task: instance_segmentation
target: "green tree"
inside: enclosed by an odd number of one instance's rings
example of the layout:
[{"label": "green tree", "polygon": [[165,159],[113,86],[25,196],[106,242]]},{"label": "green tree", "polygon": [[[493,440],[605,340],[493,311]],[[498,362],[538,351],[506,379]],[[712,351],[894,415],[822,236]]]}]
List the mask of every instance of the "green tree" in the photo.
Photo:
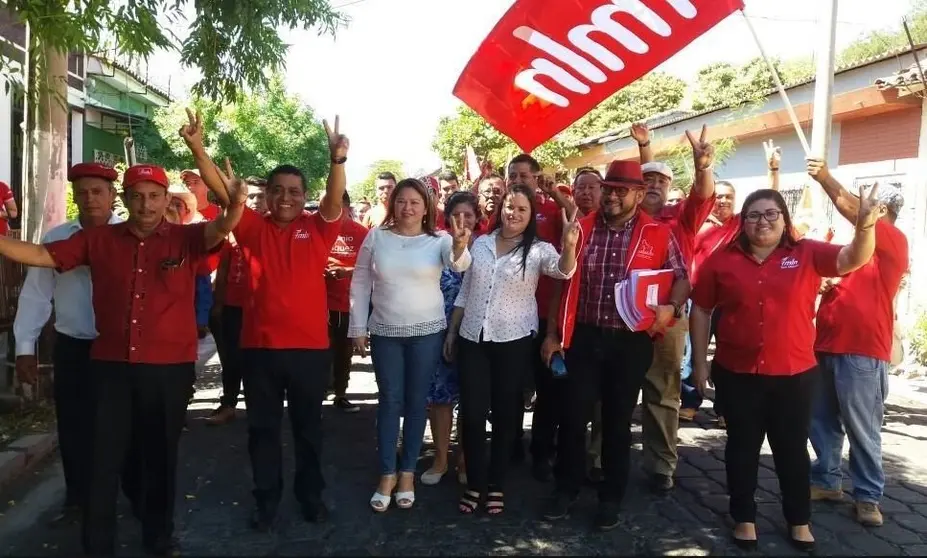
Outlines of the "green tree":
[{"label": "green tree", "polygon": [[[655,72],[644,77],[611,96],[559,135],[537,148],[532,154],[545,168],[564,170],[563,161],[576,153],[574,146],[583,139],[651,115],[678,107],[684,95],[686,85],[683,81],[664,73]],[[439,122],[432,147],[442,160],[444,167],[459,173],[463,170],[463,163],[467,145],[471,145],[479,157],[488,157],[497,169],[521,150],[508,138],[499,132],[469,107],[461,105],[454,116],[443,117]]]},{"label": "green tree", "polygon": [[396,177],[397,181],[406,178],[402,161],[394,160],[378,160],[369,165],[367,176],[361,181],[354,184],[349,188],[349,192],[353,201],[366,197],[372,204],[376,198],[375,181],[378,174],[385,172],[392,172]]},{"label": "green tree", "polygon": [[[656,159],[665,162],[672,168],[674,176],[673,184],[688,192],[694,180],[694,167],[692,149],[688,142],[684,142],[672,148],[656,155]],[[723,176],[723,167],[724,161],[731,157],[736,150],[736,141],[732,138],[724,138],[711,142],[715,149],[714,167],[717,176]]]},{"label": "green tree", "polygon": [[[207,151],[216,158],[229,157],[237,174],[263,176],[280,164],[292,164],[301,168],[305,173],[311,197],[323,186],[328,164],[327,138],[313,111],[296,96],[288,94],[281,76],[275,74],[269,82],[252,93],[240,95],[235,103],[224,103],[201,101],[191,103],[202,112],[207,133]],[[174,170],[193,167],[193,160],[177,131],[186,119],[185,109],[189,103],[179,102],[157,112],[153,121],[139,130],[135,136],[137,143],[145,147],[151,160]]]},{"label": "green tree", "polygon": [[[692,109],[698,111],[722,107],[734,107],[761,100],[775,84],[766,62],[761,58],[756,58],[743,65],[735,66],[726,62],[713,63],[699,70],[693,94]],[[781,62],[773,59],[773,65],[781,75]]]}]

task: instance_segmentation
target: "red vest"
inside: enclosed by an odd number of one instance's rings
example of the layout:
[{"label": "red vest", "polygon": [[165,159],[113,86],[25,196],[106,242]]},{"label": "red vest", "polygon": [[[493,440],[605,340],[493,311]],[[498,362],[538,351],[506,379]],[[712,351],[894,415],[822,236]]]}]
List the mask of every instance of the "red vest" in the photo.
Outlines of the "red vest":
[{"label": "red vest", "polygon": [[[644,269],[661,269],[666,261],[670,244],[671,230],[669,226],[659,223],[643,211],[638,210],[636,223],[633,230],[629,248],[630,254],[627,264],[627,272]],[[558,328],[564,349],[569,347],[575,324],[575,319],[583,270],[584,252],[598,218],[598,213],[594,212],[580,220],[580,239],[577,251],[577,268],[572,278],[566,281],[561,296],[558,317]]]}]

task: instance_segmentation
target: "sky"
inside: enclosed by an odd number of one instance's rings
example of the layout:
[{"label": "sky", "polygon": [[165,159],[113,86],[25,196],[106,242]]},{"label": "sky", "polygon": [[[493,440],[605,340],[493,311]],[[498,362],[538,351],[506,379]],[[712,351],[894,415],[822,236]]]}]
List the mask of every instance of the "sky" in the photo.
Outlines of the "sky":
[{"label": "sky", "polygon": [[[284,40],[291,45],[287,58],[286,82],[289,89],[313,108],[319,118],[340,115],[342,132],[349,136],[352,143],[347,169],[349,184],[363,179],[371,162],[380,159],[403,160],[407,174],[438,169],[442,163],[430,148],[440,116],[452,115],[459,102],[452,94],[454,83],[477,47],[514,0],[332,0],[352,21],[333,38],[310,31],[284,32]],[[769,56],[785,58],[813,55],[818,40],[815,34],[818,0],[746,0],[746,10]],[[699,68],[714,62],[744,63],[760,54],[740,14],[734,14],[657,68],[690,81]],[[910,5],[909,0],[879,0],[877,11],[870,0],[839,0],[837,36],[838,49],[868,31],[879,29],[900,29],[900,22]],[[149,71],[159,83],[167,83],[169,68],[177,68],[177,54],[163,52],[150,61]],[[171,77],[171,92],[179,92],[196,82],[197,72],[188,70]]]}]

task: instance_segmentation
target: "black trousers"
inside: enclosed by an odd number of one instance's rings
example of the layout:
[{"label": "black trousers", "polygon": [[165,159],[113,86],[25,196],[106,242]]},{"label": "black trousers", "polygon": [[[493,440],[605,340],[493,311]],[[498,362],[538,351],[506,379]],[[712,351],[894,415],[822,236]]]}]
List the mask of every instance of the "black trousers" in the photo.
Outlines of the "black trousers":
[{"label": "black trousers", "polygon": [[223,306],[218,323],[214,320],[210,327],[213,332],[222,369],[221,374],[223,391],[220,401],[220,406],[236,408],[241,388],[243,363],[240,346],[240,337],[242,326],[242,308],[235,306]]},{"label": "black trousers", "polygon": [[[502,491],[510,457],[510,449],[515,438],[520,406],[513,405],[522,391],[523,379],[532,363],[533,339],[529,336],[518,340],[499,343],[482,341],[477,343],[460,338],[459,367],[460,403],[463,420],[463,445],[469,488],[482,493],[487,489]],[[487,470],[485,455],[485,419],[490,409],[492,413],[492,430],[490,463]]]},{"label": "black trousers", "polygon": [[248,445],[252,466],[255,499],[261,512],[270,516],[275,515],[282,495],[283,484],[281,432],[284,400],[286,400],[294,441],[295,462],[294,491],[298,502],[304,506],[319,503],[324,485],[321,467],[322,435],[322,404],[330,373],[331,359],[330,350],[284,349],[242,349],[245,360],[244,387],[248,410]]},{"label": "black trousers", "polygon": [[59,447],[66,486],[65,506],[82,506],[87,496],[92,445],[93,415],[90,363],[90,350],[93,340],[83,340],[56,333],[53,357],[54,371],[54,393]]},{"label": "black trousers", "polygon": [[[718,417],[725,417],[725,408],[724,401],[725,397],[724,388],[724,380],[723,373],[720,378],[713,372],[714,366],[710,374],[714,388],[715,395],[713,403],[713,409]],[[710,318],[710,325],[709,340],[716,337],[718,325],[721,314],[719,309],[715,308],[712,312]]]},{"label": "black trousers", "polygon": [[116,505],[120,476],[123,471],[130,446],[134,444],[138,452],[139,474],[143,477],[142,494],[143,507],[140,511],[145,539],[172,535],[178,444],[184,422],[194,363],[160,365],[97,361],[91,361],[91,382],[95,412],[93,419],[93,444],[88,498],[84,506],[82,533],[84,551],[90,554],[113,554],[116,532]]},{"label": "black trousers", "polygon": [[811,511],[810,494],[810,460],[807,447],[813,393],[819,376],[817,368],[791,376],[771,376],[743,373],[734,373],[714,363],[712,374],[722,378],[726,395],[727,440],[725,454],[728,490],[730,497],[730,512],[735,523],[755,522],[756,512],[755,494],[760,451],[764,438],[768,438],[780,487],[784,517],[790,525],[803,525],[809,523]]},{"label": "black trousers", "polygon": [[533,462],[540,462],[553,459],[555,450],[555,437],[560,420],[556,397],[556,391],[559,385],[548,366],[541,357],[541,348],[547,329],[547,321],[542,319],[539,323],[539,330],[534,342],[531,369],[533,373],[535,390],[536,395],[531,430],[531,444],[530,448]]},{"label": "black trousers", "polygon": [[345,396],[349,381],[353,347],[352,340],[348,338],[347,334],[349,322],[349,316],[347,312],[329,311],[329,333],[332,356],[332,373],[329,382],[329,389],[333,391],[335,395],[341,397]]},{"label": "black trousers", "polygon": [[604,481],[599,488],[599,500],[605,502],[620,502],[624,497],[630,469],[631,419],[643,381],[653,359],[653,341],[646,333],[607,329],[579,324],[574,331],[572,343],[566,354],[567,377],[558,380],[558,393],[561,412],[557,456],[557,490],[572,497],[578,494],[584,478],[586,461],[586,429],[593,416],[593,406],[599,398],[602,403],[602,461]]}]

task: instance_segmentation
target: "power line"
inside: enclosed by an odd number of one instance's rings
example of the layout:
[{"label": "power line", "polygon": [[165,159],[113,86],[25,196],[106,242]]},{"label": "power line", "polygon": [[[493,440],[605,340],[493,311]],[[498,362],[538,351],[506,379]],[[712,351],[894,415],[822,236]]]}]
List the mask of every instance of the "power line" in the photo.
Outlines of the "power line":
[{"label": "power line", "polygon": [[331,5],[332,9],[339,9],[350,6],[355,5],[366,1],[368,0],[352,0],[338,5],[332,6]]}]

